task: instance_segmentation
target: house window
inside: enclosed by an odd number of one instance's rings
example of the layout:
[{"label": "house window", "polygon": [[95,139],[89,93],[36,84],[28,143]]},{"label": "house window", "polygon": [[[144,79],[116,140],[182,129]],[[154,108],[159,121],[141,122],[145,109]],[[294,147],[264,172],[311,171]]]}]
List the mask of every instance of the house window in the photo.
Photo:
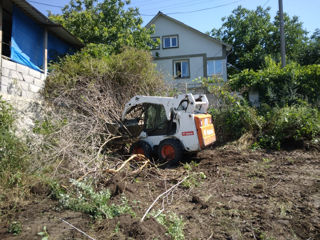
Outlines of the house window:
[{"label": "house window", "polygon": [[173,65],[174,71],[174,78],[186,78],[190,77],[189,64],[189,60],[178,60],[173,62],[174,66]]},{"label": "house window", "polygon": [[160,48],[160,37],[152,37],[152,39],[151,37],[152,41],[156,44],[152,46],[151,44],[149,45],[151,48],[151,50],[159,50]]},{"label": "house window", "polygon": [[207,76],[219,75],[222,76],[223,74],[223,60],[208,60],[207,63]]},{"label": "house window", "polygon": [[175,35],[171,36],[164,36],[163,39],[163,47],[164,49],[169,48],[175,48],[179,47],[178,39],[178,35]]}]

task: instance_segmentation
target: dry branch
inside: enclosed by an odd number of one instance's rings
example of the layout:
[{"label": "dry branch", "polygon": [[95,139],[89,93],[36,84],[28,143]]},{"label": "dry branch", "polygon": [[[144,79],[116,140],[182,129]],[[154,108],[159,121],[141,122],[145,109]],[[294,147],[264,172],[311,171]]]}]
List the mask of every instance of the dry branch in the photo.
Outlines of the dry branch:
[{"label": "dry branch", "polygon": [[146,211],[142,218],[141,218],[140,222],[143,222],[145,218],[155,204],[160,198],[165,196],[171,192],[171,191],[177,187],[182,183],[189,177],[187,176],[176,184],[171,187],[166,191],[159,195],[149,207]]},{"label": "dry branch", "polygon": [[70,223],[60,218],[61,222],[62,221],[74,229],[81,233],[87,237],[92,240],[97,240],[95,239],[87,234],[87,233],[84,232]]},{"label": "dry branch", "polygon": [[127,164],[128,163],[133,160],[142,160],[142,159],[146,160],[144,165],[146,165],[149,161],[144,155],[140,154],[135,154],[133,155],[129,158],[117,169],[105,169],[104,171],[108,173],[115,173],[119,172],[122,168],[126,166]]}]

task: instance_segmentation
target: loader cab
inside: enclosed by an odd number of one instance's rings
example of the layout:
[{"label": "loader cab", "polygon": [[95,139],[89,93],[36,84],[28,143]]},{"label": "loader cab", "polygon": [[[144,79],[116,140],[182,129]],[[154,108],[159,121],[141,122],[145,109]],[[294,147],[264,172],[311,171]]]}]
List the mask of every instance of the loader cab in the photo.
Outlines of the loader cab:
[{"label": "loader cab", "polygon": [[132,134],[132,135],[137,136],[143,131],[149,136],[171,135],[175,134],[176,130],[176,123],[173,122],[173,115],[170,120],[167,119],[165,109],[162,104],[156,104],[144,103],[139,105],[138,105],[130,112],[131,118],[126,120],[126,125],[129,130]]},{"label": "loader cab", "polygon": [[176,131],[176,123],[173,122],[173,115],[170,120],[167,119],[165,109],[163,105],[159,104],[144,104],[145,106],[145,118],[144,131],[146,132],[148,136],[169,135],[173,135]]}]

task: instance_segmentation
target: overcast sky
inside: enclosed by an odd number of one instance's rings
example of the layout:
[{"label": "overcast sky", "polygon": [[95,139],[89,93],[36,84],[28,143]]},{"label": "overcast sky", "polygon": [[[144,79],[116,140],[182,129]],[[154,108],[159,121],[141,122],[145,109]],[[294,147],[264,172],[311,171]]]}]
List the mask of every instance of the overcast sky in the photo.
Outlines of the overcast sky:
[{"label": "overcast sky", "polygon": [[[143,18],[145,24],[151,20],[152,16],[156,15],[158,11],[160,11],[182,22],[203,32],[209,31],[213,28],[219,28],[222,23],[221,18],[230,15],[233,9],[240,5],[249,9],[254,9],[259,5],[266,7],[271,7],[271,15],[274,16],[278,9],[278,0],[131,0],[130,6],[138,7]],[[316,28],[320,28],[320,16],[319,12],[320,8],[320,0],[283,0],[284,10],[286,12],[291,16],[296,15],[303,23],[304,28],[310,33],[313,33]],[[27,0],[43,13],[47,16],[47,9],[55,13],[60,13],[62,7],[69,3],[69,0]]]}]

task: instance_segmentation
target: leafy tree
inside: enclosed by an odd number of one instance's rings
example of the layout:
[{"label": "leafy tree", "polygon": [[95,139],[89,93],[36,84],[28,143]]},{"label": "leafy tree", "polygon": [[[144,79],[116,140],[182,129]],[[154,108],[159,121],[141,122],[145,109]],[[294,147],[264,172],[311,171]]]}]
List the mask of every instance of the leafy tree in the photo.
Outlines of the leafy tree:
[{"label": "leafy tree", "polygon": [[[286,56],[289,60],[298,61],[301,50],[305,48],[307,40],[308,40],[307,36],[307,32],[303,28],[303,23],[299,21],[299,19],[296,15],[291,18],[286,14],[284,12],[284,26],[286,46]],[[276,60],[280,59],[280,32],[277,28],[272,34],[271,40],[272,40],[269,44],[270,49],[268,51]],[[276,15],[273,24],[276,29],[280,24],[279,15]]]},{"label": "leafy tree", "polygon": [[[222,18],[223,23],[221,28],[212,30],[211,33],[212,36],[220,39],[225,42],[233,45],[234,51],[228,58],[228,61],[239,70],[242,70],[247,68],[256,70],[261,68],[263,66],[265,57],[270,55],[277,60],[280,54],[278,53],[280,48],[279,23],[277,15],[272,23],[269,8],[264,9],[259,5],[256,10],[249,10],[240,6],[239,6],[227,17]],[[306,40],[306,36],[307,32],[302,28],[302,24],[296,16],[292,18],[285,14],[284,20],[285,22],[286,37],[287,53],[289,60],[295,60],[299,57],[299,52]]]},{"label": "leafy tree", "polygon": [[56,14],[56,15],[49,13],[49,18],[54,21],[62,25],[73,34],[83,41],[85,45],[89,44],[91,49],[96,47],[108,50],[110,52],[119,52],[123,46],[129,46],[141,49],[147,49],[149,45],[154,43],[150,38],[150,34],[154,30],[150,29],[146,29],[141,26],[142,21],[137,8],[126,8],[124,7],[130,3],[130,0],[106,0],[102,1],[94,0],[71,0],[69,4],[62,9],[62,14]]},{"label": "leafy tree", "polygon": [[266,55],[265,48],[269,41],[271,34],[274,30],[273,26],[270,20],[269,8],[265,9],[259,7],[254,11],[243,8],[239,6],[227,17],[222,18],[223,23],[221,29],[212,29],[211,35],[218,38],[225,42],[233,45],[234,52],[228,57],[228,62],[230,63],[239,69],[251,68],[255,69],[259,68],[262,64]]},{"label": "leafy tree", "polygon": [[299,62],[304,65],[315,64],[320,64],[320,29],[316,29],[307,43],[307,45],[302,50],[300,55]]}]

